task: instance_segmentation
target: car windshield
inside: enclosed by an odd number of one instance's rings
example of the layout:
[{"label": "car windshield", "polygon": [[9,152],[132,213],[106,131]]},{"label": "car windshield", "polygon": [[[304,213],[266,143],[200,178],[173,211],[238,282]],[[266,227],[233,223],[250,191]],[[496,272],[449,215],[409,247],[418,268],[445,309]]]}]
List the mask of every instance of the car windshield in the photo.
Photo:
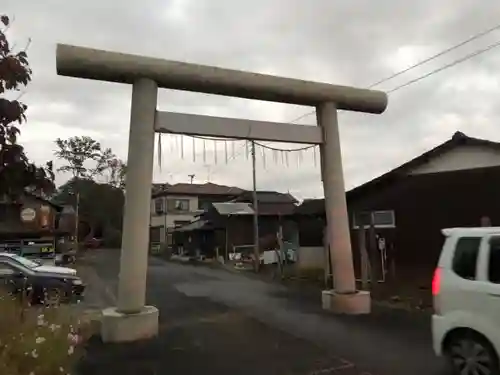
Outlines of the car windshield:
[{"label": "car windshield", "polygon": [[22,265],[27,268],[32,269],[36,268],[40,266],[40,263],[33,261],[18,255],[12,255],[12,259],[16,261]]}]

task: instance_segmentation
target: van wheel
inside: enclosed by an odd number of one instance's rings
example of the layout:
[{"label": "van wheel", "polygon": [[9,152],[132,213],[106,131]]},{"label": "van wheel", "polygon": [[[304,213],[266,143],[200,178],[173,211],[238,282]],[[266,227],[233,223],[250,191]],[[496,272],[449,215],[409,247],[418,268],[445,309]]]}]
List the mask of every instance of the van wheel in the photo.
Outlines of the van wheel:
[{"label": "van wheel", "polygon": [[490,343],[480,336],[473,333],[462,333],[451,336],[445,345],[444,352],[452,374],[461,375],[500,375],[499,362],[497,356]]}]

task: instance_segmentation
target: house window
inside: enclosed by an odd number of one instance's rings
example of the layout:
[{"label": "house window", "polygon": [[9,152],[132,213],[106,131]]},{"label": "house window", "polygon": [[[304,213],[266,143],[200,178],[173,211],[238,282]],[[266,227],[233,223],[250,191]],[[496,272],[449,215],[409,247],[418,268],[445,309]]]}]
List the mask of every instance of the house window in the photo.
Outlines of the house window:
[{"label": "house window", "polygon": [[167,205],[168,210],[171,211],[189,211],[190,207],[189,206],[189,199],[169,199]]},{"label": "house window", "polygon": [[393,210],[379,210],[381,211],[364,212],[359,215],[355,215],[353,218],[353,228],[356,229],[360,227],[358,221],[361,220],[365,228],[369,228],[372,221],[375,228],[396,228],[395,218],[395,214]]},{"label": "house window", "polygon": [[157,198],[154,203],[155,205],[155,212],[156,214],[160,214],[164,212],[163,202],[163,198]]},{"label": "house window", "polygon": [[163,242],[162,241],[162,232],[164,227],[162,226],[158,226],[160,227],[150,227],[150,242],[155,243]]}]

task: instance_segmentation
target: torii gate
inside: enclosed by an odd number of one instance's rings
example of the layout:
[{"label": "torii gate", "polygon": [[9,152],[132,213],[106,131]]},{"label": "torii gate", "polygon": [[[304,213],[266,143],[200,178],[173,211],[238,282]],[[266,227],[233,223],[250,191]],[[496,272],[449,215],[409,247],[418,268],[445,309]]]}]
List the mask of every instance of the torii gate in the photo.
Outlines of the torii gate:
[{"label": "torii gate", "polygon": [[[103,310],[102,339],[108,342],[131,341],[156,335],[158,331],[158,310],[152,306],[145,306],[145,299],[148,252],[151,189],[153,169],[154,132],[172,132],[193,135],[314,144],[320,145],[322,179],[324,188],[327,225],[335,290],[322,291],[323,308],[339,313],[353,314],[370,313],[370,292],[356,290],[340,146],[337,111],[346,110],[380,114],[387,108],[387,95],[382,92],[220,68],[73,46],[57,44],[57,71],[59,75],[129,84],[133,85],[130,123],[126,193],[117,306]],[[157,87],[163,88],[310,106],[316,107],[318,127],[172,113],[157,111]]]}]

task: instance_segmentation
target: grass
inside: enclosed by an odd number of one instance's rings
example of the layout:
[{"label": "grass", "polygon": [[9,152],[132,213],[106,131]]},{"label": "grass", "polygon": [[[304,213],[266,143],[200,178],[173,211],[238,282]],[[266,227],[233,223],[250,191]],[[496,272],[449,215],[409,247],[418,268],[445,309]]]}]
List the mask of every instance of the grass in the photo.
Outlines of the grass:
[{"label": "grass", "polygon": [[[407,310],[414,310],[429,311],[432,307],[432,296],[430,290],[430,286],[418,281],[413,278],[400,278],[396,280],[388,280],[383,283],[378,283],[372,287],[370,284],[371,294],[374,302],[381,305],[393,308],[399,308]],[[287,281],[316,286],[321,289],[325,287],[325,276],[323,268],[314,268],[298,269],[292,265],[284,269],[284,277]],[[359,281],[356,286],[361,289],[361,284]],[[270,273],[277,271],[274,268]]]},{"label": "grass", "polygon": [[66,306],[41,307],[31,306],[26,301],[11,295],[4,288],[0,288],[0,309],[2,321],[0,325],[0,374],[19,375],[42,375],[71,374],[75,365],[84,354],[84,343],[90,336],[92,332],[91,325],[88,319],[84,319],[77,311]]}]

